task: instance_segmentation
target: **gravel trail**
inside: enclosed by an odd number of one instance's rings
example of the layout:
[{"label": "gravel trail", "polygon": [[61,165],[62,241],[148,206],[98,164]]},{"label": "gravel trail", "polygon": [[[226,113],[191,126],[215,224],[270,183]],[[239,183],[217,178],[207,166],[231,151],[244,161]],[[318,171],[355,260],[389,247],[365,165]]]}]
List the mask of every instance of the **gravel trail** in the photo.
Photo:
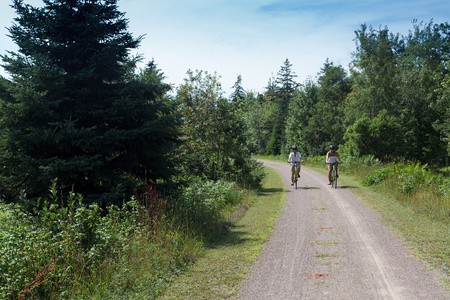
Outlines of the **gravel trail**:
[{"label": "gravel trail", "polygon": [[271,236],[267,241],[259,258],[252,267],[251,271],[238,291],[236,299],[272,299],[276,300],[287,299],[339,299],[364,300],[395,299],[409,300],[416,299],[450,299],[450,295],[441,285],[437,272],[428,271],[425,264],[421,263],[382,222],[378,214],[360,202],[351,192],[352,186],[338,186],[337,190],[330,187],[325,176],[303,168],[297,191],[290,184],[289,165],[285,164],[263,161],[265,166],[276,169],[281,175],[287,187],[287,200],[283,211]]}]

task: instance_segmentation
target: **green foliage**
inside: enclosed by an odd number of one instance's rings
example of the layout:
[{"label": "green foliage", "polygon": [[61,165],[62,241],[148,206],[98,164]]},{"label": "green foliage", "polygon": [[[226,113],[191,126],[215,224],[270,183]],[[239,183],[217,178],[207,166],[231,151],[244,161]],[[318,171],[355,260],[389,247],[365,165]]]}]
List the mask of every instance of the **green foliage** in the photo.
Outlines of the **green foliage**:
[{"label": "green foliage", "polygon": [[278,117],[272,129],[271,135],[266,147],[265,151],[265,155],[277,155],[281,154],[282,144],[283,144],[282,140],[282,132],[283,134],[282,126],[283,122],[280,117]]},{"label": "green foliage", "polygon": [[237,80],[233,86],[234,90],[230,97],[231,102],[243,102],[246,96],[246,93],[242,86],[242,79],[241,75],[237,75]]},{"label": "green foliage", "polygon": [[243,102],[243,116],[247,131],[246,140],[249,150],[253,153],[264,154],[272,131],[273,121],[276,115],[278,107],[276,103],[274,102],[271,94],[269,93],[255,95],[252,93],[248,93]]},{"label": "green foliage", "polygon": [[397,71],[397,54],[403,52],[403,44],[399,39],[398,35],[390,34],[388,28],[381,28],[377,30],[363,23],[360,30],[355,31],[356,51],[354,54],[353,67],[351,71],[353,81],[352,92],[347,100],[348,105],[347,114],[347,118],[354,120],[359,116],[364,114],[371,118],[377,116],[380,111],[385,109],[391,112],[395,110],[398,103],[397,99],[395,75]]},{"label": "green foliage", "polygon": [[[435,109],[444,113],[437,119],[433,125],[434,129],[438,132],[442,132],[441,138],[445,148],[446,144],[446,152],[444,149],[443,156],[443,165],[449,164],[448,159],[450,156],[450,74],[446,74],[443,80],[442,88],[438,89],[439,93],[439,97],[435,105]],[[450,67],[450,61],[447,61],[446,65],[447,69]],[[447,156],[447,163],[445,157],[445,156]]]},{"label": "green foliage", "polygon": [[350,85],[345,70],[340,66],[336,66],[327,60],[319,75],[317,84],[309,79],[305,83],[299,91],[293,95],[289,109],[289,114],[286,127],[286,136],[290,144],[299,144],[302,154],[315,156],[325,154],[330,144],[338,145],[343,143],[344,128],[344,102],[345,98],[350,91]]},{"label": "green foliage", "polygon": [[192,178],[189,185],[182,190],[176,205],[177,211],[185,216],[187,220],[197,228],[205,226],[210,228],[220,224],[223,211],[227,206],[237,204],[240,200],[241,196],[236,183],[220,180],[216,181],[208,180],[202,180],[199,178]]},{"label": "green foliage", "polygon": [[265,155],[276,155],[289,153],[289,148],[287,145],[287,137],[285,133],[286,120],[289,115],[288,109],[292,98],[297,89],[299,84],[294,81],[294,78],[298,76],[291,70],[292,65],[287,58],[278,73],[275,82],[269,82],[266,94],[269,96],[266,98],[271,100],[276,106],[275,115],[271,118],[270,135],[264,151]]},{"label": "green foliage", "polygon": [[367,175],[362,181],[362,184],[366,186],[376,185],[384,181],[389,177],[393,177],[394,173],[393,169],[388,167],[389,168],[384,168],[375,170],[372,174]]},{"label": "green foliage", "polygon": [[[81,195],[70,194],[65,202],[57,197],[56,181],[50,189],[50,196],[40,202],[42,209],[36,210],[36,214],[31,214],[12,204],[5,207],[7,213],[0,218],[0,271],[0,299],[17,299],[21,295],[28,298],[39,299],[70,299],[75,295],[81,298],[128,298],[135,293],[146,298],[152,298],[161,293],[174,274],[178,272],[197,255],[198,247],[189,235],[178,231],[166,221],[163,210],[155,210],[156,207],[164,207],[165,201],[151,189],[120,207],[109,206],[107,215],[103,217],[97,203],[84,207]],[[240,201],[236,199],[225,198],[227,202]],[[68,203],[67,207],[60,207],[58,203]]]},{"label": "green foliage", "polygon": [[2,56],[4,67],[12,76],[12,80],[2,80],[1,95],[2,119],[0,124],[1,140],[0,161],[2,165],[0,189],[1,197],[8,201],[17,201],[20,190],[26,190],[31,201],[43,196],[52,179],[58,177],[58,182],[65,194],[73,189],[82,193],[86,203],[121,204],[124,198],[132,194],[137,184],[137,178],[147,178],[153,181],[170,178],[174,168],[167,154],[175,148],[178,136],[176,120],[162,96],[171,88],[162,82],[163,78],[152,62],[141,75],[131,76],[140,58],[130,58],[127,53],[139,45],[141,37],[134,39],[127,30],[127,21],[117,9],[116,1],[45,1],[43,8],[35,8],[17,0],[13,5],[18,15],[16,23],[9,29],[11,37],[19,47],[19,53],[10,52],[8,56]]},{"label": "green foliage", "polygon": [[411,162],[406,164],[398,163],[386,166],[375,170],[370,174],[365,177],[362,181],[362,184],[368,186],[377,185],[391,178],[398,180],[398,188],[402,193],[409,194],[418,192],[422,189],[430,189],[439,194],[440,197],[448,197],[448,192],[445,188],[445,178],[441,175],[437,175],[428,170],[426,165]]},{"label": "green foliage", "polygon": [[345,149],[349,154],[357,156],[372,155],[379,159],[394,158],[401,156],[405,151],[399,146],[403,145],[402,140],[401,127],[397,118],[388,114],[387,110],[381,110],[379,114],[374,118],[371,119],[366,116],[360,118],[352,125],[348,127],[344,136],[345,142]]},{"label": "green foliage", "polygon": [[[356,33],[357,50],[354,57],[352,72],[352,92],[346,99],[346,117],[348,123],[346,145],[350,152],[362,155],[371,154],[384,160],[400,156],[407,159],[430,163],[446,163],[444,155],[447,147],[445,130],[447,107],[441,106],[448,101],[443,97],[445,93],[441,86],[445,79],[450,41],[448,34],[449,25],[445,23],[436,25],[431,22],[427,24],[414,24],[414,30],[404,37],[390,33],[387,27],[376,30],[364,24]],[[380,150],[373,147],[380,146]]]},{"label": "green foliage", "polygon": [[318,165],[323,165],[325,163],[326,159],[326,155],[322,155],[324,156],[315,156],[309,161],[311,164]]},{"label": "green foliage", "polygon": [[183,117],[182,133],[184,137],[184,144],[179,148],[180,158],[180,164],[186,177],[195,176],[203,177],[213,180],[223,179],[236,182],[245,187],[259,186],[261,178],[258,178],[258,163],[251,158],[250,152],[246,147],[245,126],[241,116],[241,108],[239,102],[231,103],[222,96],[223,92],[218,77],[199,71],[195,74],[188,70],[188,77],[185,84],[178,89],[177,99],[180,113]]},{"label": "green foliage", "polygon": [[[325,154],[329,144],[338,145],[351,156],[371,155],[384,161],[391,161],[400,157],[410,160],[433,164],[447,165],[450,151],[448,124],[450,109],[448,87],[448,59],[450,46],[449,27],[447,23],[438,24],[415,24],[414,29],[406,36],[391,33],[387,27],[376,29],[364,23],[355,33],[356,50],[354,54],[349,77],[341,66],[336,66],[327,59],[316,80],[309,78],[301,85],[282,84],[283,81],[293,83],[293,77],[288,76],[291,65],[287,59],[275,83],[270,81],[266,92],[259,97],[260,101],[250,100],[246,103],[247,121],[251,144],[251,150],[260,154],[279,155],[288,149],[290,145],[296,144],[304,155],[316,156]],[[259,125],[257,119],[258,115],[262,116]]]},{"label": "green foliage", "polygon": [[319,128],[314,127],[314,125],[309,123],[312,116],[316,116],[316,105],[318,101],[317,94],[318,87],[312,80],[307,80],[302,88],[300,89],[294,94],[289,107],[289,114],[286,123],[286,135],[287,143],[291,145],[297,145],[301,153],[305,155],[309,155],[313,153],[320,153],[320,135],[318,134]]}]

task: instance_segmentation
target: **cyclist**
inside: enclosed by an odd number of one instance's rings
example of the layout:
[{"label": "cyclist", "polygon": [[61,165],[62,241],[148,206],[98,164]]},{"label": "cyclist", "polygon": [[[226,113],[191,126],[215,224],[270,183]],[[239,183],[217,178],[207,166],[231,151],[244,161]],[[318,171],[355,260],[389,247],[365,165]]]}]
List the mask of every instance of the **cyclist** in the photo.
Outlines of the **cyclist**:
[{"label": "cyclist", "polygon": [[333,165],[335,165],[336,175],[337,179],[338,177],[338,164],[342,163],[341,159],[337,151],[336,152],[336,148],[334,145],[330,145],[329,148],[329,150],[326,156],[326,162],[328,165],[328,173],[329,185],[331,185],[331,176]]},{"label": "cyclist", "polygon": [[303,163],[302,155],[298,151],[297,146],[293,145],[295,146],[292,146],[292,151],[289,156],[288,163],[290,163],[291,169],[291,185],[294,185],[295,166],[297,165],[297,177],[300,178],[300,171],[301,167],[300,163]]}]

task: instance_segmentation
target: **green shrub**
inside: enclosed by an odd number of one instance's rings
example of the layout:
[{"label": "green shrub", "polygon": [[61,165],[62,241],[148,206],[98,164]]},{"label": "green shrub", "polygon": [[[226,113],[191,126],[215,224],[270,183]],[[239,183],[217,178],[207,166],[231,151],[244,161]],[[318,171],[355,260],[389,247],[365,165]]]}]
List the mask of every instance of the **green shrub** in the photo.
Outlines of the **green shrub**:
[{"label": "green shrub", "polygon": [[372,173],[368,175],[362,180],[362,184],[366,186],[370,186],[379,184],[383,182],[394,174],[393,170],[390,166],[386,168],[378,169],[376,170]]},{"label": "green shrub", "polygon": [[313,157],[310,161],[311,164],[315,164],[315,165],[319,164],[320,165],[324,164],[326,160],[326,156],[324,155],[322,156],[317,156]]},{"label": "green shrub", "polygon": [[[59,199],[55,181],[50,189],[49,198],[38,200],[39,208],[30,213],[17,205],[2,206],[5,213],[1,213],[0,227],[0,299],[17,299],[21,296],[37,299],[109,299],[138,298],[153,299],[163,291],[169,282],[201,253],[206,234],[215,234],[212,229],[218,229],[217,224],[224,219],[223,212],[227,207],[240,203],[242,195],[236,184],[224,181],[203,181],[198,178],[192,181],[192,185],[183,189],[176,208],[179,213],[184,212],[182,220],[179,215],[168,214],[173,207],[165,207],[166,201],[160,198],[156,191],[148,189],[121,207],[108,206],[106,216],[96,203],[85,207],[82,195],[71,194],[65,199]],[[190,224],[186,229],[186,214]],[[27,202],[26,196],[22,195],[22,201]],[[65,206],[57,205],[65,202]]]},{"label": "green shrub", "polygon": [[178,210],[186,216],[190,223],[199,225],[214,224],[220,222],[223,210],[226,206],[237,204],[240,200],[241,196],[236,183],[222,180],[215,181],[209,180],[203,180],[199,178],[192,178],[189,186],[183,189],[178,200]]},{"label": "green shrub", "polygon": [[[10,212],[2,216],[0,227],[0,299],[16,299],[22,296],[45,299],[52,298],[63,299],[78,293],[87,295],[97,289],[95,284],[106,280],[113,290],[122,289],[115,281],[112,271],[104,272],[105,268],[122,275],[123,270],[120,266],[123,259],[129,262],[133,246],[137,242],[148,247],[152,244],[155,228],[153,220],[147,220],[156,216],[148,211],[148,207],[142,206],[136,199],[126,203],[120,208],[115,205],[108,207],[108,214],[104,217],[97,204],[86,206],[82,205],[82,196],[71,193],[66,201],[57,198],[56,182],[54,182],[48,199],[39,201],[40,210],[36,209],[32,215],[18,206],[10,205],[4,208]],[[171,251],[186,251],[170,245],[176,240],[172,238],[168,241],[161,244]],[[179,263],[179,259],[166,259],[165,273],[170,273],[171,265]],[[67,203],[67,207],[60,207],[55,203]],[[190,255],[178,255],[183,260]],[[149,269],[147,276],[153,273],[153,269]],[[167,253],[167,249],[159,252]]]}]

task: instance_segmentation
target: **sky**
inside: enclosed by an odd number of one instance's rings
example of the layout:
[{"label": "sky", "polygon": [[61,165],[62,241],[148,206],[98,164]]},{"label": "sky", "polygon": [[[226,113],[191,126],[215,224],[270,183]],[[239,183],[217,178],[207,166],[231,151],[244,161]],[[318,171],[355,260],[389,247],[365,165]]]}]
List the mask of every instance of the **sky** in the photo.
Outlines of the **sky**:
[{"label": "sky", "polygon": [[[131,52],[142,54],[145,62],[153,60],[166,77],[165,82],[173,85],[175,89],[183,83],[188,71],[202,70],[220,77],[223,89],[226,95],[230,95],[239,74],[242,79],[242,87],[247,91],[264,92],[270,79],[275,77],[287,58],[292,65],[291,70],[296,76],[295,81],[302,83],[309,78],[315,79],[327,59],[335,65],[340,65],[348,70],[355,48],[355,31],[360,29],[364,23],[377,29],[387,27],[391,33],[406,35],[413,29],[413,19],[427,23],[432,20],[436,23],[450,22],[450,0],[317,0],[313,1],[295,0],[118,0],[119,10],[124,13],[129,22],[129,30],[134,37],[145,36],[139,48]],[[12,0],[0,0],[0,55],[5,55],[7,51],[17,51],[17,47],[8,36],[7,28],[13,24],[16,12],[10,7]],[[35,6],[43,6],[42,0],[24,0],[25,3]],[[0,75],[8,77],[6,72],[0,67]]]}]

